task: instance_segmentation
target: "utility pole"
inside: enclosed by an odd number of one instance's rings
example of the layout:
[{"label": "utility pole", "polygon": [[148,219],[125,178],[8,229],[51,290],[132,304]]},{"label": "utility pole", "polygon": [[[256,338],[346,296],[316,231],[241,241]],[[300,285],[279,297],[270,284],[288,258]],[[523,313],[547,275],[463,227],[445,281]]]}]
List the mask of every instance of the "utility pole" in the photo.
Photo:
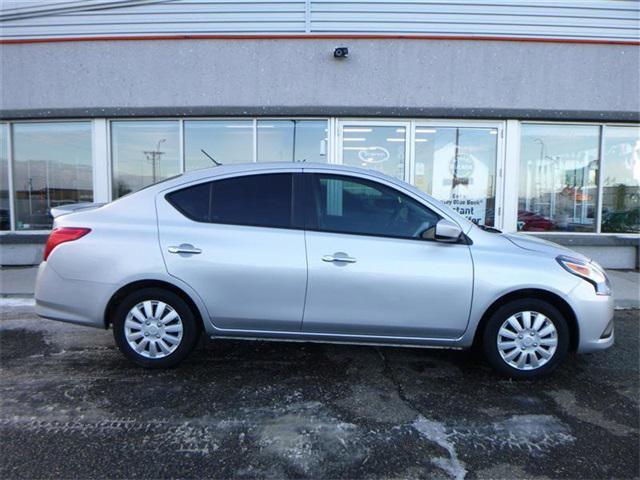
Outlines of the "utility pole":
[{"label": "utility pole", "polygon": [[158,142],[155,150],[143,151],[147,159],[151,163],[152,169],[152,173],[153,183],[158,182],[157,175],[161,158],[160,156],[167,152],[160,151],[160,145],[166,141],[166,139],[162,139],[158,141]]}]

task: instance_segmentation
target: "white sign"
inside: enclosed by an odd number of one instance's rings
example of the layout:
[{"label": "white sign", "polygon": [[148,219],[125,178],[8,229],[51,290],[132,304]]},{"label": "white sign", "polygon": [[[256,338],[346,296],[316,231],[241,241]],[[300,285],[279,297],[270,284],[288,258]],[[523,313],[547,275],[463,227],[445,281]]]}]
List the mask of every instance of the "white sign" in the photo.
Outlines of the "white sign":
[{"label": "white sign", "polygon": [[448,205],[459,213],[475,223],[484,224],[486,219],[486,198],[489,175],[487,166],[471,154],[458,151],[457,156],[454,144],[448,144],[434,152],[434,160],[432,193],[434,197]]},{"label": "white sign", "polygon": [[374,147],[369,147],[358,152],[358,157],[364,162],[372,164],[382,163],[386,161],[390,158],[390,153],[386,148],[377,146],[372,146]]}]

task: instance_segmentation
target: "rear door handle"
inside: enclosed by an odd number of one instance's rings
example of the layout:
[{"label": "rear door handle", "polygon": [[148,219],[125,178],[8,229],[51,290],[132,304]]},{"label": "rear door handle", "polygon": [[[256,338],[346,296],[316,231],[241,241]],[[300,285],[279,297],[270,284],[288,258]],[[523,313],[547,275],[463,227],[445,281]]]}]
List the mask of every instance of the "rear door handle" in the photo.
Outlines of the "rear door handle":
[{"label": "rear door handle", "polygon": [[198,254],[202,253],[202,250],[191,245],[187,244],[182,244],[179,246],[172,246],[168,247],[168,252],[175,254]]},{"label": "rear door handle", "polygon": [[333,255],[324,255],[321,259],[325,262],[348,263],[356,263],[356,259],[347,255],[343,253],[337,253]]}]

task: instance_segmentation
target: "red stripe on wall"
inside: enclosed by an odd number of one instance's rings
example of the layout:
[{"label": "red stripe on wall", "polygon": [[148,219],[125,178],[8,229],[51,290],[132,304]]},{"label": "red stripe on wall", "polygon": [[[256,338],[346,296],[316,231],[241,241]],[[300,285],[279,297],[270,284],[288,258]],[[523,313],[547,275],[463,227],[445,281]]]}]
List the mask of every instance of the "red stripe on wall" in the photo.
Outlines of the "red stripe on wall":
[{"label": "red stripe on wall", "polygon": [[183,35],[116,36],[82,37],[63,37],[16,39],[0,39],[0,44],[27,44],[77,42],[122,41],[177,40],[281,40],[285,39],[308,40],[324,40],[328,39],[341,40],[396,40],[400,39],[413,40],[487,41],[547,43],[599,44],[612,45],[627,45],[640,46],[640,41],[619,40],[581,39],[549,38],[517,37],[485,36],[448,36],[401,34],[388,35],[376,34],[305,34],[231,35],[209,34],[185,34]]}]

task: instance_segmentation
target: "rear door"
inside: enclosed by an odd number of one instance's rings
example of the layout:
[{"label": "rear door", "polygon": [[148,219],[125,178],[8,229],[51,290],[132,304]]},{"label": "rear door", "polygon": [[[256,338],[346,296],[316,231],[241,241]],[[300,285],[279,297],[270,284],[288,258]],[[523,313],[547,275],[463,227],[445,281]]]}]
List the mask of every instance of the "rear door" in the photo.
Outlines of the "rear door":
[{"label": "rear door", "polygon": [[453,339],[459,337],[466,329],[471,305],[473,270],[469,247],[464,243],[443,243],[433,240],[435,225],[441,216],[414,199],[388,186],[362,178],[321,173],[305,173],[309,224],[306,235],[308,266],[308,287],[303,326],[303,332],[363,336],[406,337]]},{"label": "rear door", "polygon": [[239,176],[196,184],[161,195],[157,198],[160,244],[169,273],[190,285],[204,301],[214,325],[220,329],[275,331],[300,331],[306,287],[306,266],[304,230],[294,228],[292,220],[293,172]]}]

